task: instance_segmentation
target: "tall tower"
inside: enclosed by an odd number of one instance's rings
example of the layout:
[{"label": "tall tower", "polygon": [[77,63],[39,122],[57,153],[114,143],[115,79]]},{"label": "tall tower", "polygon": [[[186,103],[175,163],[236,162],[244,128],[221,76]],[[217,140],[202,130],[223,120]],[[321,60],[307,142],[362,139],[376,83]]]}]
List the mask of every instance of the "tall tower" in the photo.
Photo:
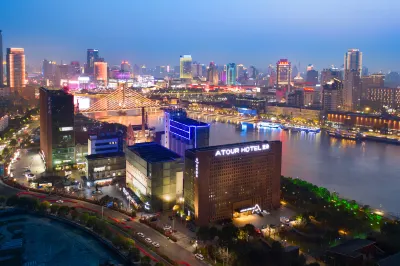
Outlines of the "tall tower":
[{"label": "tall tower", "polygon": [[183,79],[192,79],[192,59],[191,55],[183,55],[181,56],[180,57],[180,78]]},{"label": "tall tower", "polygon": [[3,66],[3,49],[2,36],[2,32],[0,29],[0,88],[4,86],[4,81],[3,83],[4,79]]},{"label": "tall tower", "polygon": [[362,65],[362,52],[359,51],[359,49],[349,49],[344,57],[344,85],[343,102],[343,106],[344,110],[349,111],[354,111],[360,107],[361,94],[361,87]]},{"label": "tall tower", "polygon": [[87,49],[87,61],[86,66],[87,68],[85,72],[88,74],[93,74],[94,70],[94,62],[97,62],[99,59],[99,51],[96,49]]},{"label": "tall tower", "polygon": [[20,88],[25,87],[25,58],[24,49],[22,48],[7,48],[7,82],[9,87],[12,88]]},{"label": "tall tower", "polygon": [[105,62],[95,62],[94,65],[94,76],[96,81],[99,82],[103,83],[103,85],[107,86],[108,78],[107,63]]},{"label": "tall tower", "polygon": [[229,63],[228,65],[227,63],[227,68],[226,77],[227,81],[226,82],[227,85],[234,85],[236,84],[237,72],[236,64],[234,63]]},{"label": "tall tower", "polygon": [[290,92],[291,72],[291,63],[287,60],[289,59],[281,59],[277,62],[276,66],[276,70],[277,74],[276,83],[277,88],[281,87],[286,86],[288,87],[288,91]]}]

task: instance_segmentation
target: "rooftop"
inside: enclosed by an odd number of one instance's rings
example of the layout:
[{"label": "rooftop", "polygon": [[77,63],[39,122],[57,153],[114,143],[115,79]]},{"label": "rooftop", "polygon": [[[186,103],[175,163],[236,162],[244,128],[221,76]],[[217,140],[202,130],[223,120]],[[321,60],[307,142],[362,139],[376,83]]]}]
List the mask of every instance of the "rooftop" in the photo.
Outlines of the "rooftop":
[{"label": "rooftop", "polygon": [[85,158],[89,160],[102,159],[106,158],[119,157],[125,156],[125,153],[123,152],[110,152],[112,153],[96,154],[86,155]]},{"label": "rooftop", "polygon": [[189,118],[181,118],[175,117],[170,120],[172,120],[181,123],[187,126],[209,126],[209,124],[202,122]]},{"label": "rooftop", "polygon": [[328,250],[328,252],[335,253],[348,256],[355,257],[359,256],[360,254],[361,253],[357,252],[365,247],[375,244],[375,242],[370,240],[364,239],[359,239],[355,238],[357,239],[352,239],[333,247]]},{"label": "rooftop", "polygon": [[172,161],[176,160],[180,158],[180,156],[174,152],[154,142],[146,142],[144,143],[139,143],[132,146],[128,146],[127,149],[128,149],[139,156],[146,161],[151,163]]},{"label": "rooftop", "polygon": [[203,147],[202,148],[188,149],[187,151],[195,152],[202,151],[206,151],[215,150],[223,148],[225,149],[227,148],[253,145],[266,144],[275,141],[249,141],[251,142],[236,143],[213,146]]}]

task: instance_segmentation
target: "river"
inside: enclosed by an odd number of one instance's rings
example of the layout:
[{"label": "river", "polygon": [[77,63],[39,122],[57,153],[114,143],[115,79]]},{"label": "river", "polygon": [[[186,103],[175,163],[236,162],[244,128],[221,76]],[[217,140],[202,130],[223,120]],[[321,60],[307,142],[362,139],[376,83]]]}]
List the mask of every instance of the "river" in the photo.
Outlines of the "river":
[{"label": "river", "polygon": [[[243,142],[257,140],[281,140],[283,144],[283,153],[282,174],[286,176],[298,177],[320,186],[324,186],[330,190],[338,192],[343,197],[355,200],[363,204],[399,215],[400,215],[400,206],[398,202],[400,198],[400,146],[373,142],[357,143],[350,140],[340,140],[331,138],[323,132],[318,134],[292,133],[277,129],[272,129],[245,131],[237,131],[234,125],[223,123],[214,123],[211,122],[210,145],[214,145]],[[118,116],[96,117],[103,121],[116,122],[127,125],[142,123],[139,116]],[[162,113],[149,115],[149,122],[151,126],[155,126],[158,130],[163,130],[163,121]]]}]

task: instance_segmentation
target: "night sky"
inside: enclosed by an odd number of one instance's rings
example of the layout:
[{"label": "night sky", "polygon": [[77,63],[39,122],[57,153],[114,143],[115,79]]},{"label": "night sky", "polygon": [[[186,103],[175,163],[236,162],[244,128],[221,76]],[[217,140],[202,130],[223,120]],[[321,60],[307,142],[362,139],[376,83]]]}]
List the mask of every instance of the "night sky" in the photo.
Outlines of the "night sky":
[{"label": "night sky", "polygon": [[372,71],[400,70],[400,17],[400,2],[395,0],[337,0],[333,1],[311,0],[132,0],[0,0],[0,28],[3,32],[3,47],[24,47],[28,65],[39,66],[43,58],[68,63],[72,60],[85,61],[86,48],[97,48],[110,65],[119,64],[121,60],[128,60],[133,64],[144,64],[148,66],[165,65],[178,65],[180,54],[191,54],[195,61],[208,64],[211,60],[221,65],[232,62],[264,68],[282,58],[287,58],[295,64],[301,63],[302,68],[311,63],[318,69],[334,64],[340,67],[343,63],[343,57],[348,48],[359,48],[364,54],[364,64]]}]

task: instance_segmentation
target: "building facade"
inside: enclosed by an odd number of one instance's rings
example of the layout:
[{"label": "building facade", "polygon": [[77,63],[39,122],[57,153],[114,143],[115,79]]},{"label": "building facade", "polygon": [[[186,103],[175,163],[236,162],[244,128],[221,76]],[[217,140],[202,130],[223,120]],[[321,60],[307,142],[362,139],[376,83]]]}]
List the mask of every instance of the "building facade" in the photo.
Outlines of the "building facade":
[{"label": "building facade", "polygon": [[229,85],[235,85],[236,83],[237,75],[237,71],[236,64],[234,63],[230,63],[226,65],[226,84]]},{"label": "building facade", "polygon": [[276,79],[276,86],[279,87],[285,86],[288,87],[288,91],[290,91],[291,75],[291,63],[287,60],[289,59],[282,59],[277,62],[276,67],[277,78]]},{"label": "building facade", "polygon": [[210,62],[210,64],[207,70],[207,80],[210,84],[214,85],[218,85],[219,81],[219,75],[218,70],[214,62]]},{"label": "building facade", "polygon": [[166,210],[170,210],[182,198],[183,192],[183,165],[181,157],[177,154],[154,142],[140,143],[126,148],[126,179],[127,187],[131,188],[140,198],[143,202],[147,203],[148,208],[152,211],[156,212]]},{"label": "building facade", "polygon": [[165,147],[180,155],[180,156],[184,156],[186,148],[187,149],[205,147],[209,145],[210,126],[208,124],[201,122],[188,118],[186,112],[182,109],[170,109],[165,111],[164,119],[165,119],[164,125],[165,127]]},{"label": "building facade", "polygon": [[97,49],[87,49],[87,59],[85,73],[89,75],[92,75],[94,71],[94,63],[98,61],[100,57],[99,56],[99,50]]},{"label": "building facade", "polygon": [[94,62],[94,76],[95,80],[99,83],[101,83],[105,86],[107,85],[108,79],[108,72],[107,63],[105,62]]},{"label": "building facade", "polygon": [[41,154],[46,164],[46,168],[50,170],[57,169],[55,170],[68,169],[75,163],[75,145],[74,122],[74,108],[73,95],[68,94],[61,90],[53,90],[41,87],[39,92],[40,96],[40,144]]},{"label": "building facade", "polygon": [[183,79],[192,79],[192,59],[191,55],[183,55],[181,56],[180,57],[180,78]]},{"label": "building facade", "polygon": [[4,81],[3,64],[3,45],[2,36],[2,32],[0,29],[0,88],[4,87]]},{"label": "building facade", "polygon": [[21,88],[25,87],[26,77],[25,62],[25,58],[24,49],[22,48],[7,48],[7,81],[8,87],[13,88]]},{"label": "building facade", "polygon": [[0,132],[3,132],[6,128],[7,130],[7,128],[9,124],[9,117],[6,113],[5,115],[0,115]]},{"label": "building facade", "polygon": [[390,109],[400,109],[400,88],[375,87],[368,87],[366,90],[366,96],[364,101],[363,102],[366,107],[369,107],[377,111],[379,111],[384,107],[386,107]]},{"label": "building facade", "polygon": [[271,210],[280,206],[280,185],[282,150],[282,143],[278,141],[255,141],[244,143],[232,144],[187,150],[185,154],[184,193],[184,201],[186,214],[193,217],[198,225],[207,225],[211,222],[226,219],[232,219],[234,215],[259,209],[264,210]]},{"label": "building facade", "polygon": [[123,133],[119,131],[117,132],[110,132],[102,133],[91,135],[89,135],[88,144],[88,155],[95,154],[104,154],[109,153],[122,152],[123,150]]},{"label": "building facade", "polygon": [[323,84],[322,101],[323,111],[336,111],[340,110],[343,104],[343,99],[342,95],[343,91],[343,84],[341,80],[337,79],[333,79],[324,85]]},{"label": "building facade", "polygon": [[86,171],[87,185],[90,186],[97,184],[102,185],[102,184],[111,183],[113,179],[125,176],[126,172],[126,163],[125,154],[122,152],[114,152],[112,153],[93,154],[85,156],[86,162]]}]

